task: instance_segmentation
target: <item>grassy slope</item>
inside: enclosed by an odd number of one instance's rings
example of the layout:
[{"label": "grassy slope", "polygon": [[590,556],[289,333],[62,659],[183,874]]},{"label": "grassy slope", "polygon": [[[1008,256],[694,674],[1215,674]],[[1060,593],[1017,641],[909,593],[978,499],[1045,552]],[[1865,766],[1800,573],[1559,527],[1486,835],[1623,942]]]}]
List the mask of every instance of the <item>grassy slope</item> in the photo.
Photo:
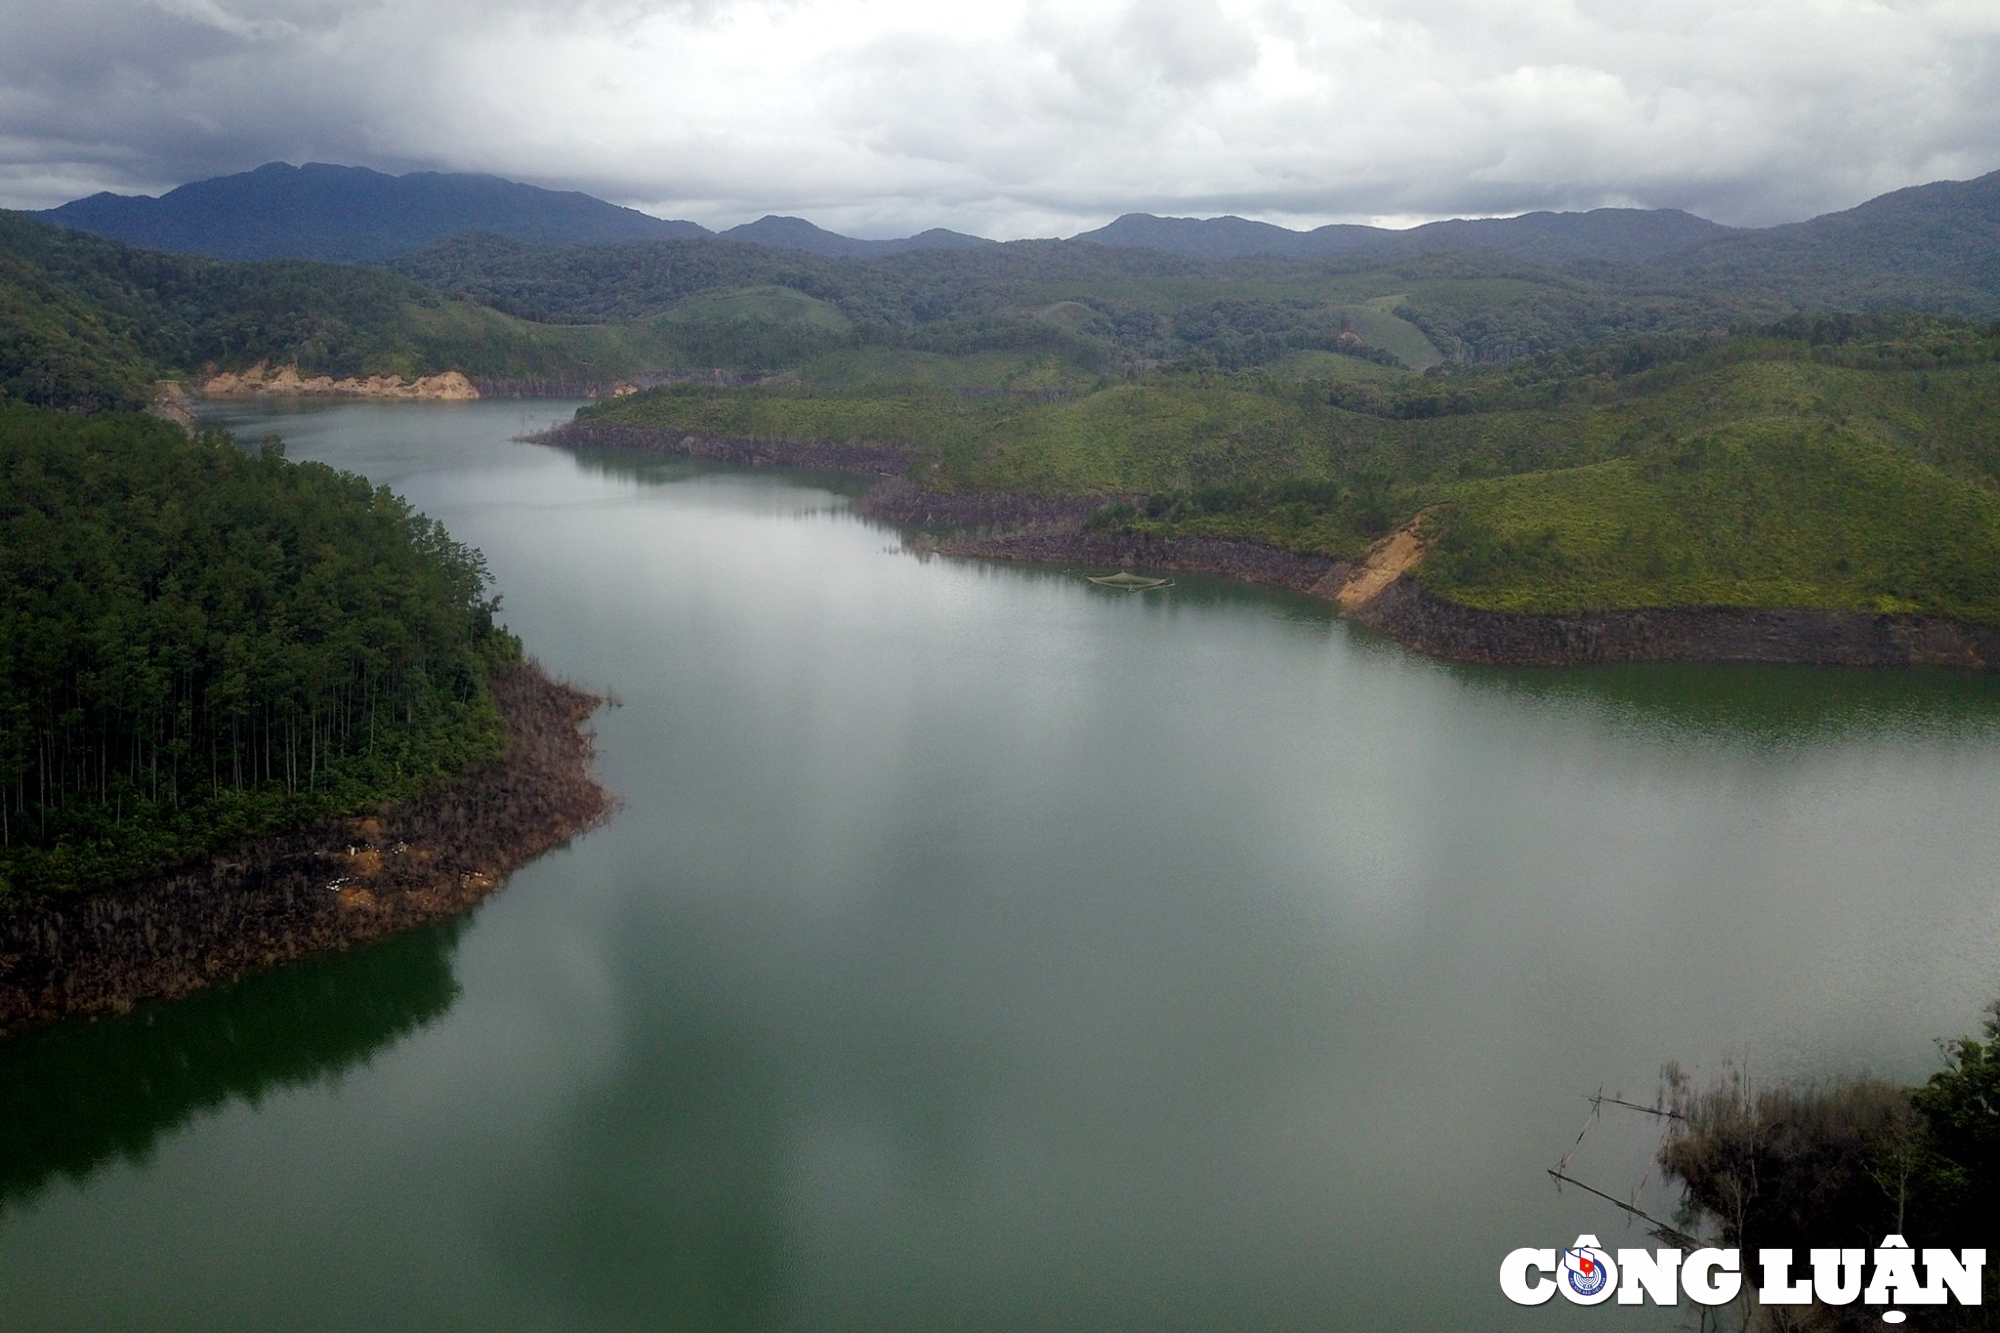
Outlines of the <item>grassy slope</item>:
[{"label": "grassy slope", "polygon": [[1918,612],[2000,623],[2000,492],[1951,477],[1892,447],[1825,425],[1778,418],[1742,423],[1638,457],[1460,485],[1428,524],[1435,538],[1420,572],[1427,587],[1456,602],[1489,609],[1530,612],[1701,605]]},{"label": "grassy slope", "polygon": [[1086,392],[1098,383],[1100,377],[1048,352],[987,351],[954,356],[931,352],[879,346],[858,346],[825,353],[804,362],[795,375],[799,382],[815,388],[897,394],[936,390],[959,392]]},{"label": "grassy slope", "polygon": [[788,287],[766,284],[751,287],[704,292],[684,300],[667,311],[663,317],[671,322],[764,321],[780,324],[798,324],[840,334],[852,328],[852,322],[833,305]]},{"label": "grassy slope", "polygon": [[1321,474],[1327,466],[1318,428],[1305,411],[1287,399],[1230,385],[1171,382],[1115,385],[1076,400],[1022,410],[987,431],[976,452],[961,445],[947,452],[949,471],[958,482],[971,488],[1077,494],[1181,489],[1242,477]]},{"label": "grassy slope", "polygon": [[1421,371],[1439,363],[1445,358],[1424,333],[1397,313],[1406,298],[1400,294],[1392,294],[1355,305],[1343,306],[1341,311],[1357,335],[1370,345],[1391,353],[1411,369]]},{"label": "grassy slope", "polygon": [[905,448],[936,453],[944,440],[982,435],[997,417],[997,403],[929,389],[914,389],[904,392],[820,392],[804,388],[721,394],[685,385],[590,405],[578,417],[595,425],[652,427],[748,440],[830,443]]},{"label": "grassy slope", "polygon": [[1314,448],[1308,416],[1288,400],[1223,383],[1117,384],[1059,402],[1026,395],[975,396],[952,392],[948,376],[941,372],[925,383],[821,390],[801,387],[722,393],[686,388],[656,391],[586,408],[585,415],[593,424],[651,426],[762,440],[894,445],[924,450],[942,465],[937,482],[955,488],[1081,494],[1184,487],[1239,474],[1284,475],[1325,470],[1324,456]]},{"label": "grassy slope", "polygon": [[411,302],[403,308],[392,346],[368,365],[368,373],[420,374],[441,367],[463,369],[476,377],[506,379],[561,378],[596,381],[627,378],[651,369],[700,364],[687,358],[677,329],[656,321],[595,325],[552,325],[527,321],[467,302],[455,301],[432,305]]},{"label": "grassy slope", "polygon": [[1347,382],[1380,382],[1400,379],[1411,373],[1405,370],[1328,351],[1307,350],[1288,353],[1269,368],[1275,377],[1292,382],[1324,381]]}]

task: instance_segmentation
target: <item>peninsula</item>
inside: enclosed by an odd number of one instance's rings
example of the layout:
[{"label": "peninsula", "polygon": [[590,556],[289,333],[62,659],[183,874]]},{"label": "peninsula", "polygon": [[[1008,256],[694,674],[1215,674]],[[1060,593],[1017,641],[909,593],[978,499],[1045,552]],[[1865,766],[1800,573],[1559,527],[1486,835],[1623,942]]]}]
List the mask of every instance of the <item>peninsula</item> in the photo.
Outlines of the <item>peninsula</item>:
[{"label": "peninsula", "polygon": [[1987,424],[2000,412],[2000,326],[1936,316],[1796,317],[1744,332],[1635,339],[1481,370],[1468,367],[1392,378],[1183,369],[1095,379],[1047,355],[984,360],[995,382],[984,392],[965,386],[982,368],[973,358],[901,358],[894,380],[848,363],[746,387],[671,386],[588,407],[542,438],[554,444],[841,469],[879,478],[863,508],[919,530],[920,544],[949,554],[1094,566],[1196,570],[1273,583],[1337,600],[1346,612],[1421,651],[1472,662],[1530,664],[1679,659],[2000,668],[2000,451]]},{"label": "peninsula", "polygon": [[229,439],[137,414],[76,415],[0,403],[0,666],[0,1031],[172,994],[317,950],[337,947],[464,910],[521,863],[603,818],[612,802],[590,775],[591,741],[583,725],[602,700],[549,678],[497,622],[482,558],[387,490],[321,465],[288,463],[274,446],[250,454]]}]

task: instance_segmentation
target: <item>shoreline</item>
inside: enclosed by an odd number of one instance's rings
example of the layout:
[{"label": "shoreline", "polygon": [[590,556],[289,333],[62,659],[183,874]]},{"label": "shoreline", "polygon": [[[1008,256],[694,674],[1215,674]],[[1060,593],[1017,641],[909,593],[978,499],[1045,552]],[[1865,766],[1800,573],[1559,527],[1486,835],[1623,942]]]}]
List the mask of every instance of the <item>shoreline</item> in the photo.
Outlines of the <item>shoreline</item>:
[{"label": "shoreline", "polygon": [[606,699],[552,678],[534,662],[496,672],[491,691],[510,732],[506,755],[413,800],[385,807],[373,815],[329,820],[255,842],[201,865],[117,889],[0,915],[0,1035],[71,1016],[125,1011],[141,1000],[169,998],[316,953],[341,949],[463,913],[503,885],[511,871],[608,818],[616,802],[590,773],[595,738],[585,723]]},{"label": "shoreline", "polygon": [[1053,565],[1093,565],[1205,574],[1282,588],[1334,602],[1349,617],[1409,649],[1444,660],[1492,666],[1563,666],[1658,661],[1883,667],[1933,666],[2000,671],[2000,627],[1913,614],[1774,608],[1674,607],[1556,613],[1480,611],[1431,594],[1411,572],[1422,556],[1392,534],[1360,565],[1238,539],[1090,531],[1084,523],[1097,506],[1120,498],[930,491],[902,477],[916,455],[892,449],[737,440],[647,427],[600,427],[565,423],[528,438],[551,447],[601,449],[702,458],[761,467],[797,467],[883,477],[857,504],[863,515],[919,531],[905,538],[912,549],[926,554]]},{"label": "shoreline", "polygon": [[571,450],[599,450],[638,455],[650,455],[729,463],[756,468],[790,468],[888,478],[901,476],[917,459],[916,453],[891,447],[750,440],[698,432],[672,431],[648,427],[598,426],[569,421],[520,437],[527,442]]},{"label": "shoreline", "polygon": [[1777,608],[1679,607],[1535,614],[1489,611],[1450,602],[1431,593],[1417,580],[1399,579],[1353,611],[1354,618],[1409,648],[1447,660],[1485,665],[1554,666],[1653,661],[1851,666],[1856,667],[1938,666],[1981,671],[2000,671],[2000,627],[1914,614]]},{"label": "shoreline", "polygon": [[158,386],[162,400],[183,408],[189,400],[225,402],[251,400],[297,401],[340,400],[442,401],[569,399],[610,400],[660,385],[685,384],[742,386],[757,383],[760,376],[723,370],[663,370],[622,377],[548,375],[519,377],[480,377],[451,369],[418,376],[384,375],[334,377],[326,374],[303,375],[295,365],[272,367],[263,361],[239,371],[208,370],[195,377],[192,390],[178,380],[161,381]]},{"label": "shoreline", "polygon": [[1082,532],[1018,532],[917,542],[918,549],[947,556],[1051,565],[1093,565],[1124,569],[1140,568],[1223,577],[1333,600],[1355,570],[1350,563],[1235,539],[1207,537],[1156,537],[1139,534]]},{"label": "shoreline", "polygon": [[1410,650],[1447,661],[1494,666],[1555,667],[1637,662],[1742,663],[1868,667],[1933,666],[1982,671],[2000,671],[2000,627],[1908,614],[1777,608],[1677,607],[1533,614],[1481,610],[1439,598],[1403,570],[1372,586],[1372,568],[1234,539],[1087,532],[1002,532],[914,542],[916,549],[949,556],[1058,565],[1099,565],[1215,575],[1285,589],[1335,603],[1344,615]]}]

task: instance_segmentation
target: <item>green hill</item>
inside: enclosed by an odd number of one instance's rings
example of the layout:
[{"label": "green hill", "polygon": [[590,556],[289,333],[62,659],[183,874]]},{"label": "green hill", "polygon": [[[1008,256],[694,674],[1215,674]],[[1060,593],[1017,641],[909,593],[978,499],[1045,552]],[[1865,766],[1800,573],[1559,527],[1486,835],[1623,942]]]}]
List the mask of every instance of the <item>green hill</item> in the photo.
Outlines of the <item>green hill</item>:
[{"label": "green hill", "polygon": [[[12,244],[0,244],[0,396],[41,405],[93,410],[139,408],[148,400],[148,381],[164,367],[141,346],[147,335],[132,314],[91,299]],[[0,238],[10,242],[19,223],[0,214]]]},{"label": "green hill", "polygon": [[0,394],[23,401],[81,409],[137,408],[149,401],[152,381],[266,362],[330,376],[419,375],[455,369],[477,380],[529,386],[596,386],[669,368],[728,366],[754,369],[795,363],[838,342],[839,313],[803,297],[781,314],[778,292],[724,295],[667,319],[570,324],[538,322],[447,295],[381,269],[295,260],[237,263],[148,251],[40,223],[22,214],[0,213]]}]

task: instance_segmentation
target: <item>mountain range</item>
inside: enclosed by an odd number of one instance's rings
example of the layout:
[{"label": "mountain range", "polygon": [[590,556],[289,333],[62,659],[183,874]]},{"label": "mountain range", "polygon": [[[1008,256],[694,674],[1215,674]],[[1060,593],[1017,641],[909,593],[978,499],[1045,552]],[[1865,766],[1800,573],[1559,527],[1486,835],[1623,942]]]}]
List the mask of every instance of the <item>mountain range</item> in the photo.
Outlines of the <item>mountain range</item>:
[{"label": "mountain range", "polygon": [[709,234],[692,223],[663,220],[579,193],[552,191],[487,175],[420,172],[396,177],[368,169],[314,163],[299,167],[275,162],[248,172],[189,183],[156,198],[99,193],[40,214],[46,220],[146,248],[232,259],[306,258],[348,262],[381,260],[472,230],[540,244],[590,244],[621,240],[676,239]]},{"label": "mountain range", "polygon": [[[302,258],[341,262],[380,262],[456,236],[479,232],[539,245],[588,245],[622,241],[694,239],[719,235],[695,222],[662,219],[577,192],[555,191],[481,174],[421,172],[393,176],[366,168],[314,163],[298,166],[274,162],[247,172],[186,184],[157,197],[99,193],[38,214],[48,221],[146,248],[240,260]],[[838,258],[860,258],[914,249],[976,247],[995,242],[940,229],[897,240],[862,240],[823,230],[802,218],[770,216],[718,233],[726,238]]]},{"label": "mountain range", "polygon": [[[396,177],[360,166],[271,163],[248,172],[190,183],[156,197],[98,193],[40,214],[49,221],[143,247],[232,259],[300,258],[379,263],[473,231],[539,245],[580,245],[714,236],[834,258],[867,258],[913,250],[974,248],[998,243],[939,228],[905,238],[874,240],[844,236],[797,217],[771,215],[718,233],[691,221],[662,219],[576,192],[552,191],[488,175],[418,172]],[[1601,209],[1586,213],[1533,213],[1518,218],[1444,221],[1403,231],[1339,223],[1304,232],[1235,217],[1199,219],[1130,214],[1072,239],[1103,246],[1150,249],[1201,259],[1275,255],[1313,258],[1365,249],[1495,251],[1547,262],[1651,259],[1730,233],[1730,229],[1677,210]]]},{"label": "mountain range", "polygon": [[1421,253],[1455,250],[1496,251],[1550,262],[1651,259],[1730,234],[1735,230],[1678,210],[1599,209],[1584,213],[1536,212],[1512,218],[1441,221],[1403,230],[1335,223],[1305,232],[1232,216],[1207,219],[1161,217],[1136,212],[1073,239],[1109,246],[1140,247],[1201,258],[1234,258],[1265,254],[1313,258],[1371,249]]},{"label": "mountain range", "polygon": [[[1234,216],[1200,219],[1131,214],[1070,239],[1085,246],[1154,251],[1197,261],[1273,256],[1300,259],[1363,256],[1389,261],[1457,252],[1548,266],[1606,266],[1678,287],[1737,290],[1821,306],[1909,305],[1979,315],[2000,304],[2000,171],[1977,179],[1912,187],[1809,221],[1761,229],[1732,229],[1679,210],[1613,209],[1438,222],[1403,230],[1336,224],[1302,232]],[[410,256],[455,238],[485,234],[532,246],[590,247],[622,242],[721,239],[835,259],[864,259],[915,251],[999,251],[1014,246],[942,229],[888,241],[847,237],[795,217],[769,216],[717,233],[690,221],[662,219],[580,193],[554,191],[484,175],[419,172],[397,177],[359,167],[272,163],[252,171],[184,185],[158,197],[97,194],[42,213],[43,220],[148,248],[234,259],[303,258],[374,263]]]}]

